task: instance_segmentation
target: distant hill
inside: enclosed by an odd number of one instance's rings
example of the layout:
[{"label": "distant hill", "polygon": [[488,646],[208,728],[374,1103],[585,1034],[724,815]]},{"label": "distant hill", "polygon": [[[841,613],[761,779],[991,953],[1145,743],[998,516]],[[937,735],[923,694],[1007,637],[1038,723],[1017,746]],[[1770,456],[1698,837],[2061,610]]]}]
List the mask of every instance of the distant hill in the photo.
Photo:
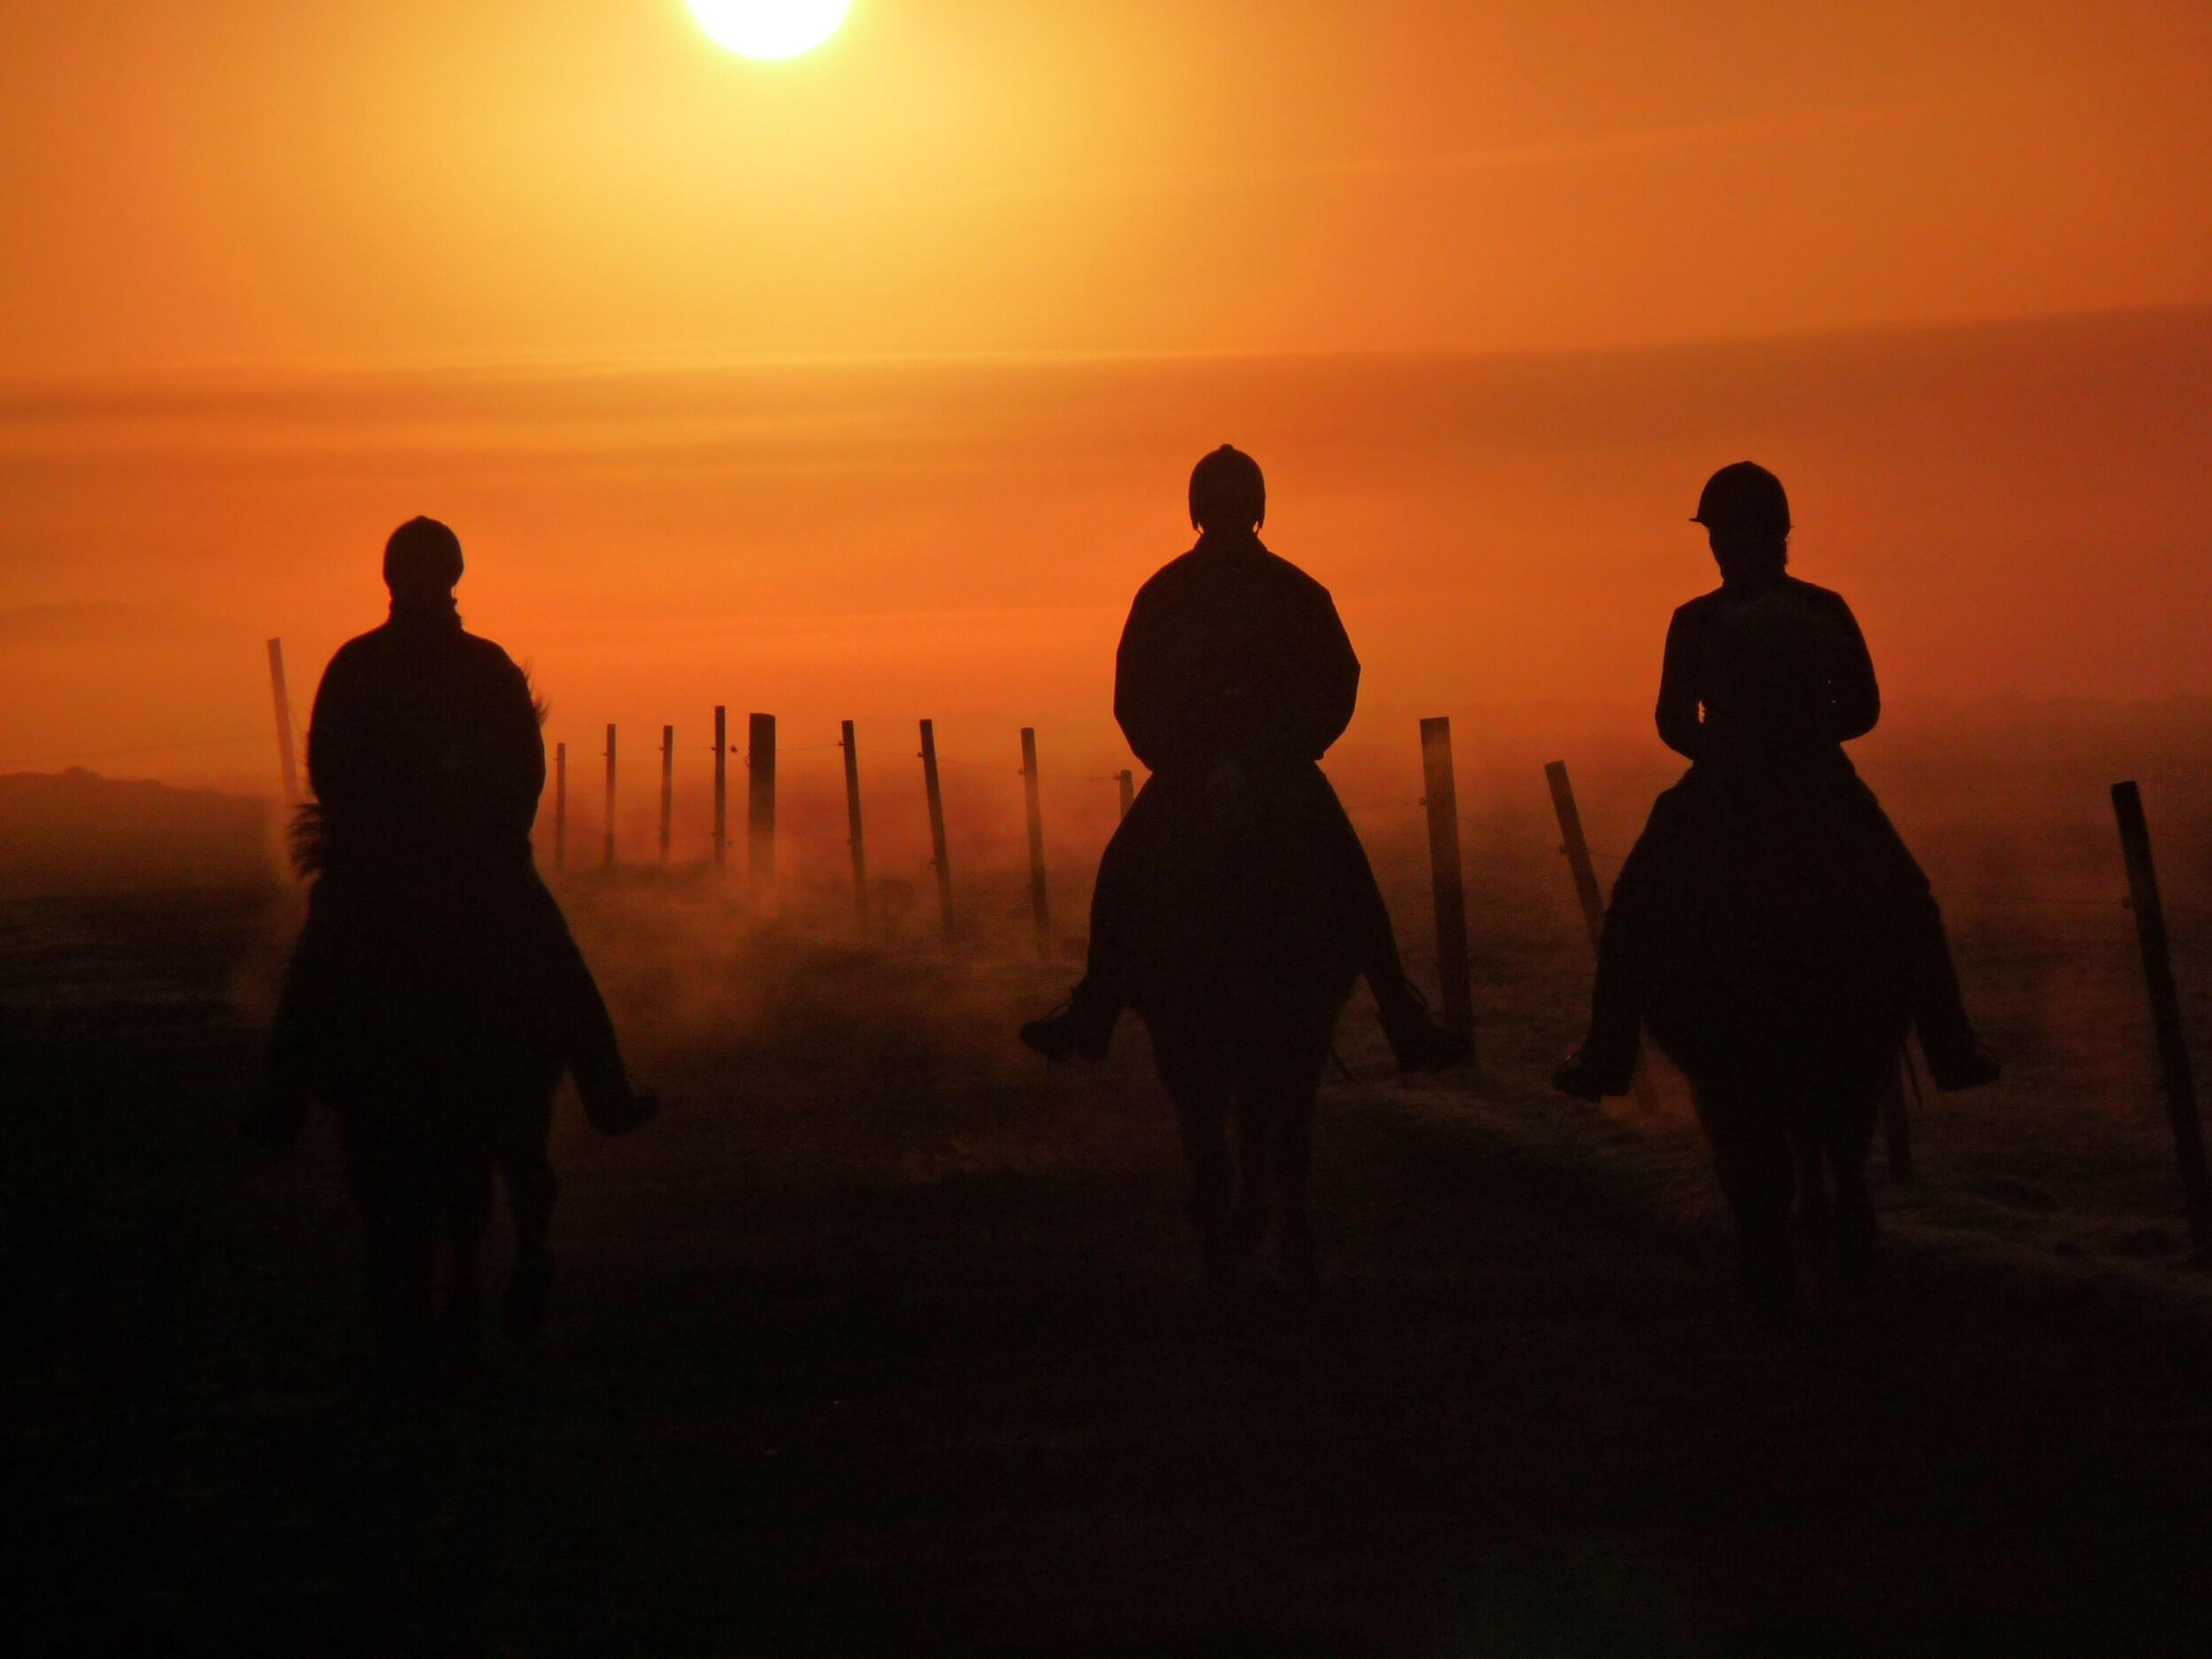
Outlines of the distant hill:
[{"label": "distant hill", "polygon": [[80,768],[61,773],[0,775],[0,898],[266,884],[277,874],[275,806],[271,801],[204,790],[186,790],[153,781],[109,780]]}]

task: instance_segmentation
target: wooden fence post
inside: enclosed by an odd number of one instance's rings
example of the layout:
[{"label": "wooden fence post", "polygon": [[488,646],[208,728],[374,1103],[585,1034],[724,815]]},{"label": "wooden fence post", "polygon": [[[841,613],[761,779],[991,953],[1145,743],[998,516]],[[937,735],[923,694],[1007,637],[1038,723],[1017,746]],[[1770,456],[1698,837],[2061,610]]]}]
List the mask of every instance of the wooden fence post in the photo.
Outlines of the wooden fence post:
[{"label": "wooden fence post", "polygon": [[[1546,774],[1563,838],[1563,852],[1568,860],[1594,951],[1601,950],[1606,905],[1597,879],[1565,762],[1547,763]],[[1645,1057],[1639,1052],[1634,1074],[1633,1092],[1640,1111],[1656,1116],[1660,1109],[1657,1094]]]},{"label": "wooden fence post", "polygon": [[674,727],[671,725],[664,725],[661,752],[661,775],[659,861],[665,866],[671,857],[672,824],[672,784],[674,747]]},{"label": "wooden fence post", "polygon": [[726,863],[726,766],[728,750],[726,706],[717,705],[714,708],[713,826],[712,859],[718,870]]},{"label": "wooden fence post", "polygon": [[281,778],[287,804],[297,804],[301,797],[296,744],[281,638],[271,638],[266,641],[281,766]]},{"label": "wooden fence post", "polygon": [[749,880],[756,892],[764,892],[773,887],[775,875],[776,782],[776,723],[775,715],[755,713],[749,716],[748,770]]},{"label": "wooden fence post", "polygon": [[1024,727],[1020,732],[1030,869],[1030,892],[1038,950],[1041,957],[1050,957],[1050,927],[1035,730]]},{"label": "wooden fence post", "polygon": [[2208,1173],[2191,1060],[2171,960],[2170,946],[2139,788],[2134,781],[2114,784],[2111,791],[2124,857],[2175,1149],[2192,1240],[2200,1246],[2212,1244],[2212,1181]]},{"label": "wooden fence post", "polygon": [[1449,718],[1422,719],[1420,727],[1434,902],[1442,1021],[1448,1029],[1471,1036],[1474,1026],[1462,856],[1454,766]]},{"label": "wooden fence post", "polygon": [[554,868],[557,872],[564,868],[566,843],[567,754],[564,742],[556,744],[555,758],[554,845]]},{"label": "wooden fence post", "polygon": [[1120,815],[1123,817],[1127,817],[1133,804],[1135,791],[1133,771],[1125,769],[1115,775],[1119,790]]},{"label": "wooden fence post", "polygon": [[606,727],[605,824],[604,829],[604,866],[611,871],[616,865],[617,753],[617,726],[610,722]]},{"label": "wooden fence post", "polygon": [[943,931],[949,939],[954,933],[953,898],[939,773],[932,719],[920,720],[921,759],[922,763],[934,866],[940,902]]},{"label": "wooden fence post", "polygon": [[848,719],[841,724],[848,821],[848,837],[854,880],[856,915],[864,926],[868,917],[867,884],[855,723]]}]

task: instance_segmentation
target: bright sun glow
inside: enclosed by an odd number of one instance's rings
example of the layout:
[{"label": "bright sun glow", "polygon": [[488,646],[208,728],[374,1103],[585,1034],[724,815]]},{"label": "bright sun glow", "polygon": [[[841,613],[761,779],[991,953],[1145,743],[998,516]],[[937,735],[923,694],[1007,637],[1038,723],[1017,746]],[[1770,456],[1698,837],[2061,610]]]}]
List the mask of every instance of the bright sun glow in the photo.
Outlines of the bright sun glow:
[{"label": "bright sun glow", "polygon": [[739,54],[757,59],[780,59],[795,57],[819,45],[836,31],[849,10],[850,0],[690,0],[690,9],[702,27],[718,43]]}]

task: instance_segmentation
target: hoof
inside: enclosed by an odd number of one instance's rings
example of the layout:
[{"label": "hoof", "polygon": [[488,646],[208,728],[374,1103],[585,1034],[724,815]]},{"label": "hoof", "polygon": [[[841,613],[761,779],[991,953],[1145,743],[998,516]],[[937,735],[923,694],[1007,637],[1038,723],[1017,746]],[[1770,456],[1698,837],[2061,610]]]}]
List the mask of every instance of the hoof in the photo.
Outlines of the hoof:
[{"label": "hoof", "polygon": [[532,1342],[541,1338],[550,1307],[551,1265],[549,1257],[540,1251],[518,1257],[500,1310],[502,1333],[512,1341]]},{"label": "hoof", "polygon": [[1310,1238],[1285,1242],[1279,1251],[1279,1267],[1285,1285],[1294,1304],[1305,1308],[1318,1297],[1321,1279],[1318,1254]]},{"label": "hoof", "polygon": [[1235,1260],[1241,1262],[1250,1258],[1259,1249],[1266,1236],[1268,1219],[1265,1208],[1255,1206],[1249,1208],[1241,1207],[1232,1213],[1224,1231],[1224,1246]]}]

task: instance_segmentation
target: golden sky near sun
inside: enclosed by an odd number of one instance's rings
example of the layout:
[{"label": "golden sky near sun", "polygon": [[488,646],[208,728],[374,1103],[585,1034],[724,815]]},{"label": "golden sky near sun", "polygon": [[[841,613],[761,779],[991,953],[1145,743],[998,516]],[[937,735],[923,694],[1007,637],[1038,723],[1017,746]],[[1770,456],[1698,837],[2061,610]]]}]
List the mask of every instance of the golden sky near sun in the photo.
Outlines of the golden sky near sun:
[{"label": "golden sky near sun", "polygon": [[2212,299],[2212,10],[2197,0],[1840,0],[1576,1],[1539,6],[1469,0],[864,0],[827,46],[788,64],[749,64],[708,41],[680,0],[392,0],[370,6],[283,0],[11,6],[0,37],[0,374],[198,363],[362,364],[921,351],[1550,348],[1755,335],[1873,323],[2024,315]]}]

